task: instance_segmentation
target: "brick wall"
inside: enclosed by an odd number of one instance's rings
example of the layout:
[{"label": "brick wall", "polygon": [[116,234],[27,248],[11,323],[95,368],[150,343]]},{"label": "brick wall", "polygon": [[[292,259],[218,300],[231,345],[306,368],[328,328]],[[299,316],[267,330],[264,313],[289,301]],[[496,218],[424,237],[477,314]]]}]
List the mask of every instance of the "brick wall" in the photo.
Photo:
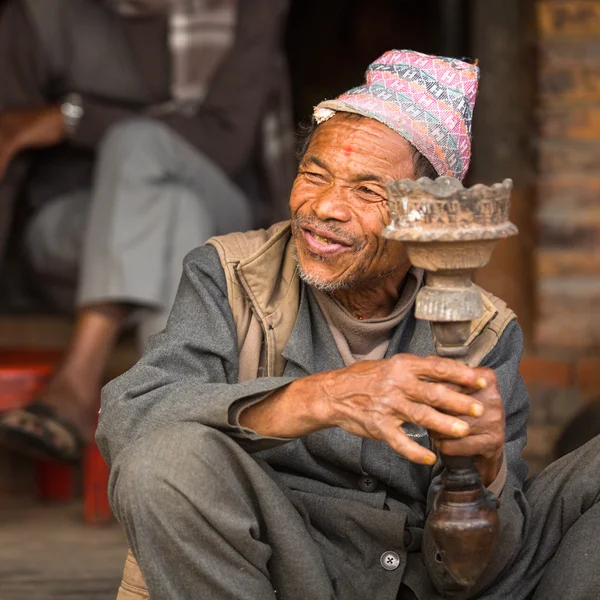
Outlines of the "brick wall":
[{"label": "brick wall", "polygon": [[524,454],[529,465],[531,474],[538,472],[553,459],[553,446],[564,425],[591,401],[600,399],[600,358],[584,358],[568,360],[535,356],[525,356],[521,364],[521,372],[530,394],[531,404],[531,412],[528,429],[528,442]]},{"label": "brick wall", "polygon": [[537,118],[539,125],[539,172],[537,220],[538,242],[536,252],[537,298],[538,316],[535,329],[535,340],[537,349],[566,351],[571,355],[582,355],[588,351],[600,351],[600,223],[600,0],[563,1],[551,0],[537,0],[537,21],[539,50]]},{"label": "brick wall", "polygon": [[535,25],[538,51],[535,115],[537,127],[536,238],[535,258],[536,304],[537,312],[533,329],[533,354],[523,360],[521,371],[530,392],[532,407],[526,456],[532,472],[537,472],[552,459],[552,446],[564,426],[589,400],[600,397],[600,0],[537,0]]}]

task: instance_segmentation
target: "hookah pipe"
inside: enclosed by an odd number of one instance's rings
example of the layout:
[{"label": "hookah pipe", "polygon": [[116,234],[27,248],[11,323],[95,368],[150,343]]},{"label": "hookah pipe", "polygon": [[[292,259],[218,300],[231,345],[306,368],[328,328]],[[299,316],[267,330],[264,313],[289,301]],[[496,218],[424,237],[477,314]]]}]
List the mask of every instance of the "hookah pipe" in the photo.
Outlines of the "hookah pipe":
[{"label": "hookah pipe", "polygon": [[[507,179],[490,187],[479,184],[467,189],[454,177],[441,177],[434,180],[427,178],[392,182],[386,186],[392,223],[383,231],[384,237],[403,242],[411,263],[425,271],[425,284],[417,295],[415,313],[417,318],[430,321],[437,355],[466,362],[473,323],[483,315],[482,293],[472,284],[472,273],[489,262],[496,240],[517,234],[517,229],[508,219],[512,181]],[[431,531],[444,565],[460,590],[473,586],[491,560],[499,529],[496,498],[484,488],[473,457],[440,456],[444,467],[441,486],[428,519]]]}]

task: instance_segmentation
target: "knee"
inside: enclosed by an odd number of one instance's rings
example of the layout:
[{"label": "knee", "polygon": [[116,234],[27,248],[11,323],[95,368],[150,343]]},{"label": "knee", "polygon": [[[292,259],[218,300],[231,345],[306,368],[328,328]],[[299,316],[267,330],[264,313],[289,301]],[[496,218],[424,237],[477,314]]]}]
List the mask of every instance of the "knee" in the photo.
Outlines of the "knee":
[{"label": "knee", "polygon": [[189,422],[161,429],[136,442],[130,448],[125,448],[117,458],[111,471],[109,493],[115,513],[120,521],[144,517],[144,515],[177,511],[179,497],[189,497],[189,492],[206,481],[211,481],[217,472],[227,468],[228,457],[232,455],[230,445],[235,443],[224,434],[209,427]]},{"label": "knee", "polygon": [[148,155],[157,154],[163,151],[169,137],[170,131],[166,125],[155,120],[141,117],[137,117],[117,122],[111,126],[104,135],[99,146],[99,152],[100,160],[116,160],[120,162],[142,156],[147,159]]}]

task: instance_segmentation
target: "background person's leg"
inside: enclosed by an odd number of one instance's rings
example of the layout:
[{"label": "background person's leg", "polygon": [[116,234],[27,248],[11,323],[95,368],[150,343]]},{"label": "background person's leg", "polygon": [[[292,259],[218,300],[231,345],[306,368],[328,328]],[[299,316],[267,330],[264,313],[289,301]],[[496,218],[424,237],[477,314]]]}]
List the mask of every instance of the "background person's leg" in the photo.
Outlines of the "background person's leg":
[{"label": "background person's leg", "polygon": [[[170,310],[175,298],[181,277],[183,259],[190,250],[202,244],[216,233],[217,229],[213,218],[198,195],[182,185],[174,183],[163,185],[161,197],[164,210],[164,220],[161,227],[155,227],[154,234],[165,239],[158,239],[153,247],[157,254],[153,258],[157,265],[154,282],[157,287],[151,294],[156,299],[151,308],[138,310],[133,318],[137,326],[137,336],[140,348],[144,348],[150,336],[164,329]],[[137,280],[143,276],[141,272],[130,275]],[[138,282],[144,285],[150,282]]]},{"label": "background person's leg", "polygon": [[110,130],[99,150],[93,186],[82,239],[78,237],[79,287],[79,308],[72,338],[61,366],[37,401],[46,407],[51,407],[56,415],[70,424],[85,442],[91,435],[98,396],[107,362],[122,325],[138,308],[156,312],[143,333],[162,329],[173,300],[185,254],[215,234],[248,228],[252,222],[247,200],[218,168],[162,124],[147,119],[120,123]]},{"label": "background person's leg", "polygon": [[[78,319],[62,363],[39,397],[25,409],[7,412],[3,415],[1,423],[3,441],[11,446],[24,452],[41,453],[49,457],[66,460],[76,460],[80,455],[82,443],[91,439],[95,420],[94,415],[106,361],[117,336],[124,311],[122,306],[95,307]],[[73,310],[78,275],[79,261],[89,206],[90,191],[84,190],[61,196],[47,204],[38,212],[26,231],[25,248],[31,268],[40,285],[56,307],[68,312]]]},{"label": "background person's leg", "polygon": [[123,302],[164,312],[169,310],[173,299],[174,282],[180,279],[182,261],[186,253],[203,243],[213,235],[248,229],[252,223],[248,201],[215,164],[194,149],[166,126],[157,122],[142,119],[121,123],[110,130],[102,145],[98,162],[81,269],[79,304],[82,308],[103,302]]},{"label": "background person's leg", "polygon": [[126,531],[130,546],[140,565],[153,600],[182,600],[204,598],[215,600],[266,600],[280,598],[287,600],[329,600],[335,596],[317,545],[310,536],[301,517],[278,485],[257,462],[232,439],[219,431],[194,423],[187,422],[159,430],[123,450],[113,464],[109,489],[113,510]]}]

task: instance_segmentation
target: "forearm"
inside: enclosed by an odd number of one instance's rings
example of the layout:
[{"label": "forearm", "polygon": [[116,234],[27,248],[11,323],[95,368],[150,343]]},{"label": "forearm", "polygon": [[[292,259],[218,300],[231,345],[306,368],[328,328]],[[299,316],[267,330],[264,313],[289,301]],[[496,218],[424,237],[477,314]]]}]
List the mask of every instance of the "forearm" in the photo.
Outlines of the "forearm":
[{"label": "forearm", "polygon": [[13,158],[22,151],[31,148],[37,148],[55,145],[63,139],[65,134],[64,123],[61,112],[60,107],[52,105],[41,107],[28,107],[10,110],[0,113],[0,180],[4,177],[5,172]]},{"label": "forearm", "polygon": [[[109,465],[113,462],[117,455],[134,441],[151,433],[156,429],[180,422],[188,421],[195,422],[211,427],[238,439],[251,451],[257,451],[288,442],[286,437],[257,435],[243,430],[229,419],[231,407],[238,403],[243,403],[258,396],[263,396],[291,383],[289,378],[262,378],[235,384],[224,383],[208,383],[206,379],[221,379],[213,369],[209,369],[212,373],[202,372],[201,358],[198,364],[199,377],[189,376],[185,381],[175,380],[166,372],[165,365],[171,364],[170,357],[160,356],[152,349],[133,368],[108,384],[102,391],[102,407],[96,437],[100,450]],[[182,357],[177,355],[178,349],[171,346],[173,361],[179,359],[182,365]]]},{"label": "forearm", "polygon": [[302,378],[294,381],[287,386],[273,392],[261,401],[247,407],[240,413],[239,422],[242,427],[253,431],[262,436],[281,438],[298,438],[328,427],[332,425],[331,418],[332,412],[330,403],[323,394],[322,388],[328,376],[326,373]]}]

